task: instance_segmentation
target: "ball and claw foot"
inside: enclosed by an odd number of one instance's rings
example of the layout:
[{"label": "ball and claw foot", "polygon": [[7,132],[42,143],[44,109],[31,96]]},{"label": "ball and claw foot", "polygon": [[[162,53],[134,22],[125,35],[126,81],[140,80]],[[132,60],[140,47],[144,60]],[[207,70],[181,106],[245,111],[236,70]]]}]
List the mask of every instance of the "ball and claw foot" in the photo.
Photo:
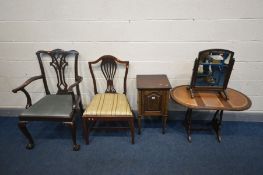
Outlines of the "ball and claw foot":
[{"label": "ball and claw foot", "polygon": [[221,137],[222,136],[217,136],[217,139],[220,144],[222,139]]},{"label": "ball and claw foot", "polygon": [[188,136],[188,142],[191,143],[192,141],[191,136]]},{"label": "ball and claw foot", "polygon": [[79,151],[80,147],[80,146],[81,145],[77,144],[73,146],[73,151]]},{"label": "ball and claw foot", "polygon": [[26,149],[30,150],[34,148],[34,144],[29,143],[26,145]]}]

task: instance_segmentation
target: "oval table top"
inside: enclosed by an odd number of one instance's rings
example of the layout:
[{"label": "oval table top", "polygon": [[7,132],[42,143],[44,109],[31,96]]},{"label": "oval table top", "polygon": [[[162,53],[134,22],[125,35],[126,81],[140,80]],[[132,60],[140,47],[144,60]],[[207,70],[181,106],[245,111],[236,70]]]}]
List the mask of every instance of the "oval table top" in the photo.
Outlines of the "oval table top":
[{"label": "oval table top", "polygon": [[188,85],[181,85],[183,86],[178,86],[172,89],[170,93],[172,99],[176,102],[188,108],[194,109],[211,110],[221,110],[238,111],[242,111],[250,108],[251,104],[252,104],[250,99],[244,94],[236,90],[229,88],[225,89],[228,96],[228,100],[225,99],[220,93],[211,91],[207,92],[203,91],[199,91],[194,93],[194,97],[192,98],[190,94],[189,87]]}]

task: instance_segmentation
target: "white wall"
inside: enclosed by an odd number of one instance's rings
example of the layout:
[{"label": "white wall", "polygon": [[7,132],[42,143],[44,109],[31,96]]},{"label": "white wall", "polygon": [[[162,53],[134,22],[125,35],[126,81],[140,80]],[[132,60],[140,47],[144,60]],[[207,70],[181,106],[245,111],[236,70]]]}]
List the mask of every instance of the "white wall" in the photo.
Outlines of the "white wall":
[{"label": "white wall", "polygon": [[[81,90],[84,101],[86,105],[93,94],[93,88],[88,67],[88,61],[94,60],[105,54],[111,54],[121,59],[130,60],[130,67],[128,83],[128,96],[133,108],[136,109],[136,74],[167,74],[172,85],[175,86],[189,83],[194,59],[200,50],[215,48],[223,48],[235,51],[236,61],[229,86],[235,88],[247,94],[251,99],[253,104],[250,110],[252,112],[263,112],[263,64],[262,60],[263,42],[263,0],[257,0],[134,0],[37,0],[0,0],[0,104],[0,108],[15,107],[24,107],[26,101],[23,93],[14,94],[10,91],[32,76],[40,73],[35,53],[38,49],[47,50],[58,48],[66,50],[73,49],[80,51],[80,75],[85,78],[81,86]],[[44,92],[41,82],[37,82],[28,89],[34,101],[43,96]],[[55,80],[51,78],[51,82]]]}]

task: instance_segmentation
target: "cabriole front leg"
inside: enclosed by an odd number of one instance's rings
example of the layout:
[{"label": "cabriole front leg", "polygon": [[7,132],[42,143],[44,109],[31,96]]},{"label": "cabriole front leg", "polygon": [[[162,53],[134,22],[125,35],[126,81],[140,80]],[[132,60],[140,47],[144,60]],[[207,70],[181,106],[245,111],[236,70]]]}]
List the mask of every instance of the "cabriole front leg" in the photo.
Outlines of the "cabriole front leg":
[{"label": "cabriole front leg", "polygon": [[70,127],[72,135],[73,147],[73,151],[79,151],[80,147],[80,145],[76,143],[76,125],[74,121],[72,122],[67,122],[66,124]]},{"label": "cabriole front leg", "polygon": [[26,127],[27,122],[25,121],[19,121],[18,126],[21,131],[25,136],[28,140],[30,142],[26,145],[26,149],[30,149],[29,150],[34,148],[34,142],[31,135]]}]

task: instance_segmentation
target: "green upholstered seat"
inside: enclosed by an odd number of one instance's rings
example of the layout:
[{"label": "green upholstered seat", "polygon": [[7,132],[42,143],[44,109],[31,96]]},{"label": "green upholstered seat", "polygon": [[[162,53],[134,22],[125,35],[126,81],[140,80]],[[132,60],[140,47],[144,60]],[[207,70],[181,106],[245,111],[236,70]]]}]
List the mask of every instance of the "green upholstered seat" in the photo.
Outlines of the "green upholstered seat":
[{"label": "green upholstered seat", "polygon": [[[40,67],[41,75],[31,77],[18,87],[12,90],[12,92],[16,93],[20,91],[24,93],[27,99],[26,109],[19,115],[19,121],[18,126],[22,133],[25,135],[29,142],[26,147],[28,149],[34,149],[34,142],[32,137],[26,126],[29,122],[34,121],[47,121],[62,122],[71,129],[73,145],[73,150],[77,151],[81,148],[76,142],[76,125],[75,118],[79,108],[81,113],[83,113],[83,108],[79,86],[79,84],[83,78],[78,75],[78,57],[79,53],[75,50],[65,51],[61,49],[57,49],[49,51],[41,50],[36,52],[37,57]],[[42,80],[45,90],[45,96],[36,103],[32,103],[31,97],[26,88],[30,84],[37,80]],[[55,73],[57,78],[56,81],[54,78],[54,83],[57,81],[56,88],[57,86],[57,91],[54,89],[55,94],[51,94],[48,85],[52,85],[52,83],[47,83],[46,74],[47,72],[51,72],[48,75]],[[48,61],[50,66],[54,68],[54,72],[48,68]],[[72,82],[67,82],[69,78],[73,78],[74,74],[74,81]],[[72,75],[71,72],[75,72]],[[71,62],[69,65],[69,61]]]},{"label": "green upholstered seat", "polygon": [[47,95],[41,99],[33,105],[27,109],[24,110],[20,115],[20,117],[24,117],[28,118],[33,117],[48,118],[50,117],[55,118],[53,117],[60,118],[69,118],[71,117],[72,109],[72,96],[70,95]]}]

